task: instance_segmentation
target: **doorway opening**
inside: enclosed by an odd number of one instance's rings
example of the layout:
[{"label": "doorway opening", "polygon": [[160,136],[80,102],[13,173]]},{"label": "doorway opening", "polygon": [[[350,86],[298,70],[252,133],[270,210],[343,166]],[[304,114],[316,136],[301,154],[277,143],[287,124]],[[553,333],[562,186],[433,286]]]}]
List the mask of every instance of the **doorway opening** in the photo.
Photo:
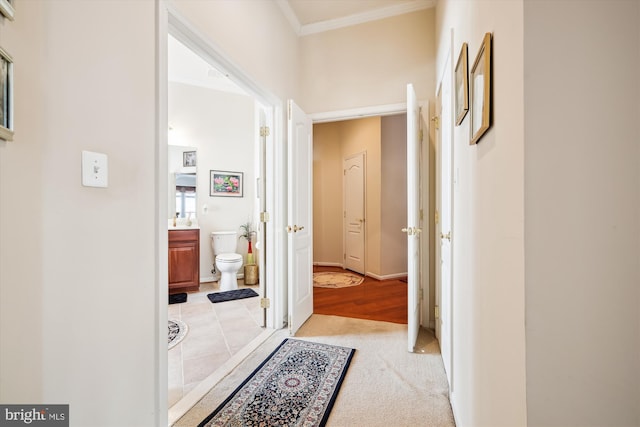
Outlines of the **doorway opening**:
[{"label": "doorway opening", "polygon": [[[173,129],[159,148],[159,174],[166,183],[169,175],[168,154],[167,141],[176,145],[189,146],[188,166],[196,176],[195,200],[184,220],[196,221],[200,229],[200,282],[209,282],[213,277],[213,255],[209,237],[212,231],[237,230],[242,223],[251,222],[256,232],[253,242],[253,256],[258,267],[258,288],[260,297],[246,300],[255,305],[254,314],[248,313],[263,329],[243,348],[231,342],[238,334],[222,336],[221,343],[235,354],[202,381],[186,390],[184,396],[168,410],[169,424],[180,418],[218,381],[277,328],[282,327],[281,305],[275,296],[281,293],[281,286],[276,286],[279,270],[277,262],[264,262],[282,250],[275,232],[275,221],[265,223],[266,213],[275,211],[275,190],[282,181],[274,164],[278,157],[276,140],[280,137],[280,128],[273,125],[282,117],[280,101],[259,87],[198,34],[189,23],[172,11],[168,11],[164,35],[167,51],[178,43],[199,61],[194,63],[184,57],[177,61],[179,67],[189,63],[193,67],[176,71],[169,51],[160,66],[166,73],[160,73],[160,97],[159,132]],[[213,197],[213,170],[231,170],[243,177],[241,197],[235,198],[232,206],[230,197]],[[225,108],[244,116],[236,121],[218,127],[223,134],[214,138],[203,129],[196,129],[192,120],[189,127],[176,124],[188,117],[200,116],[199,123],[215,120]],[[194,108],[190,110],[188,99],[172,112],[170,103],[177,98],[172,95],[178,94],[182,97],[196,96],[204,91],[214,102],[205,104],[194,102]],[[214,139],[224,139],[227,144],[234,139],[249,144],[243,151],[212,145]],[[177,205],[178,195],[173,194],[175,182],[159,192],[159,200],[173,200]],[[166,377],[169,361],[160,357],[160,378]],[[167,216],[158,221],[164,225],[164,237],[159,237],[159,242],[166,241],[167,221],[172,222]],[[167,269],[167,260],[161,249],[158,268]],[[248,258],[244,251],[248,248],[239,241],[236,253]],[[167,312],[167,298],[160,295],[160,310]],[[175,210],[170,207],[159,210],[162,217]],[[211,309],[212,302],[203,301],[201,308]],[[266,298],[271,298],[270,308],[265,308],[263,303]],[[239,213],[231,211],[245,202]],[[223,99],[216,105],[215,97]],[[238,142],[230,146],[238,148]],[[238,136],[238,132],[248,133]],[[180,345],[188,340],[187,336]]]}]

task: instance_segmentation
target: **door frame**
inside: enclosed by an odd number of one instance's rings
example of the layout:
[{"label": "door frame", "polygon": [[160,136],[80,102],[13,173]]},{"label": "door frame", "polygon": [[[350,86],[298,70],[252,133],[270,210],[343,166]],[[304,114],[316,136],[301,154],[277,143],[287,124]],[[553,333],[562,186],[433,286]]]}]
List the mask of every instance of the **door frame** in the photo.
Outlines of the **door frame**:
[{"label": "door frame", "polygon": [[[268,329],[279,329],[283,327],[286,314],[286,248],[286,234],[282,233],[286,217],[286,197],[281,190],[285,184],[286,151],[283,129],[283,102],[257,83],[230,59],[202,33],[176,10],[169,1],[159,0],[157,4],[156,25],[156,45],[158,61],[156,65],[156,151],[155,165],[156,173],[155,204],[156,266],[155,279],[156,285],[155,315],[157,344],[155,348],[156,384],[155,406],[157,410],[156,425],[169,425],[168,402],[168,353],[162,337],[166,332],[168,302],[165,289],[158,284],[167,282],[168,272],[167,197],[168,151],[168,54],[167,41],[170,34],[189,48],[207,60],[210,64],[228,75],[231,80],[246,91],[266,111],[266,125],[270,128],[265,155],[267,168],[265,172],[266,188],[266,208],[271,217],[265,224],[266,240],[264,250],[270,255],[269,268],[264,268],[265,291],[270,303],[266,311],[266,325]],[[261,139],[256,128],[256,145]]]}]

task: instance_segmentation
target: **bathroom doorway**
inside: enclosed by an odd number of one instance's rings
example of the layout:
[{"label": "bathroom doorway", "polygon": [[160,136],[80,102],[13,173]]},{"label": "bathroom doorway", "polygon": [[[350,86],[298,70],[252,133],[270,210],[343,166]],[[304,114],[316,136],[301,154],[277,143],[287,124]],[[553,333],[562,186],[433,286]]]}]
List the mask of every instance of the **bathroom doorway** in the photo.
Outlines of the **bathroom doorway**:
[{"label": "bathroom doorway", "polygon": [[[242,86],[243,77],[234,81],[231,73],[216,61],[216,52],[185,25],[169,16],[167,114],[169,129],[169,144],[183,148],[186,164],[178,165],[178,170],[186,166],[196,177],[194,211],[185,212],[188,220],[200,228],[200,290],[188,295],[189,301],[180,307],[173,304],[168,306],[168,317],[178,315],[196,320],[188,327],[188,334],[180,344],[181,355],[175,357],[170,353],[168,359],[169,377],[168,416],[170,423],[180,417],[228,371],[273,332],[272,309],[262,308],[264,299],[273,294],[273,274],[264,262],[269,251],[269,236],[273,234],[273,225],[261,221],[271,205],[272,189],[264,185],[271,172],[267,149],[275,114],[274,102]],[[244,286],[243,268],[239,269],[238,288],[251,288],[257,291],[258,297],[215,304],[207,300],[207,294],[219,291],[214,280],[213,259],[210,235],[212,231],[235,231],[248,222],[253,227],[252,255],[258,266],[259,276],[258,285]],[[238,194],[216,195],[214,191],[214,170],[239,176]],[[178,188],[170,178],[183,171],[173,171],[170,166],[168,199],[178,205]],[[236,251],[247,261],[248,241],[239,239]],[[194,367],[188,377],[184,363],[196,363],[203,358],[203,367]],[[218,337],[202,339],[204,333]],[[172,387],[182,387],[180,393]],[[174,208],[167,211],[174,215]]]}]

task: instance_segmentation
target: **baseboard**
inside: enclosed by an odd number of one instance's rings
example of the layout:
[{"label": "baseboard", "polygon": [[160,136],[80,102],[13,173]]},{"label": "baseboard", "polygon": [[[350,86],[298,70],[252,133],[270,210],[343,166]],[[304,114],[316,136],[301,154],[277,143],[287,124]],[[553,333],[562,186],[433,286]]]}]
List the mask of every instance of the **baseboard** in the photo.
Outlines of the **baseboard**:
[{"label": "baseboard", "polygon": [[315,266],[334,267],[344,268],[343,264],[342,263],[326,262],[314,262],[313,265]]},{"label": "baseboard", "polygon": [[365,275],[374,278],[378,280],[388,280],[402,278],[408,277],[406,272],[386,275],[378,275],[370,272],[366,272]]},{"label": "baseboard", "polygon": [[[200,277],[200,283],[215,282],[217,281],[217,278],[214,276],[208,276],[206,277]],[[237,274],[237,279],[244,279],[244,274],[243,269],[239,270],[242,271]]]}]

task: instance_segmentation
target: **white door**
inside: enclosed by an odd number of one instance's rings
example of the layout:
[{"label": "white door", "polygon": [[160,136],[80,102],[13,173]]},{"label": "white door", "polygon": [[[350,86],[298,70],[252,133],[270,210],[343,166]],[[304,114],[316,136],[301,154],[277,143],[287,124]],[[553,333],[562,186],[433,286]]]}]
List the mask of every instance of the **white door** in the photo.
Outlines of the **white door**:
[{"label": "white door", "polygon": [[419,109],[415,92],[413,87],[410,83],[407,87],[407,209],[407,228],[402,230],[407,233],[408,245],[408,351],[413,353],[419,331],[420,315],[419,281],[420,269],[420,238],[421,232],[420,225],[419,170],[420,158],[419,129]]},{"label": "white door", "polygon": [[365,153],[359,153],[344,160],[344,204],[345,208],[344,217],[344,233],[345,251],[344,258],[345,268],[359,273],[364,274],[365,270],[365,175]]},{"label": "white door", "polygon": [[311,315],[313,311],[312,240],[312,122],[306,115],[293,101],[288,100],[288,224],[287,228],[288,238],[288,305],[289,317],[288,321],[290,334],[294,335],[299,328]]},{"label": "white door", "polygon": [[436,231],[436,245],[439,252],[439,267],[436,271],[436,299],[438,306],[439,316],[436,320],[436,335],[439,341],[445,370],[451,387],[452,383],[451,360],[452,356],[451,337],[451,309],[452,267],[451,250],[452,186],[452,134],[451,129],[453,121],[452,104],[452,85],[451,70],[445,67],[436,102],[436,141],[438,145],[438,153],[436,177],[436,203],[439,214],[439,220]]}]

